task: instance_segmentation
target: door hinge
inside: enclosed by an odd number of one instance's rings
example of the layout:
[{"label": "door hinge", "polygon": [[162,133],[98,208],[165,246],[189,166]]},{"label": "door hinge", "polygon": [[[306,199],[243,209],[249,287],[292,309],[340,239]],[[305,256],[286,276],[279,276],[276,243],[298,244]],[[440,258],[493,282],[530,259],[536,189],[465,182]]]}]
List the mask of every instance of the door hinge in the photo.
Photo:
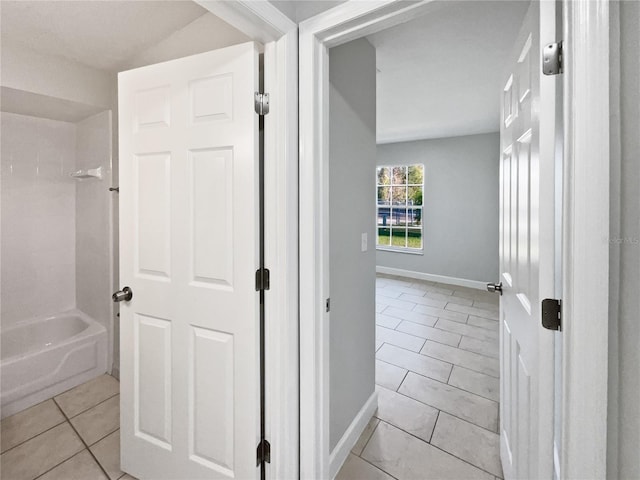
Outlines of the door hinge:
[{"label": "door hinge", "polygon": [[551,43],[545,46],[543,50],[543,63],[542,67],[544,75],[557,75],[563,73],[563,42],[558,42],[556,43]]},{"label": "door hinge", "polygon": [[270,271],[265,268],[261,268],[256,271],[256,291],[265,291],[270,289]]},{"label": "door hinge", "polygon": [[263,93],[255,92],[254,101],[255,112],[259,115],[265,115],[269,113],[269,93]]},{"label": "door hinge", "polygon": [[325,304],[325,309],[327,313],[330,312],[331,306],[330,302],[330,298],[327,298]]},{"label": "door hinge", "polygon": [[270,443],[266,439],[262,439],[257,447],[257,467],[264,463],[270,463]]},{"label": "door hinge", "polygon": [[542,313],[542,326],[547,329],[552,330],[560,330],[562,317],[561,308],[561,300],[553,299],[544,299],[542,302],[541,315]]}]

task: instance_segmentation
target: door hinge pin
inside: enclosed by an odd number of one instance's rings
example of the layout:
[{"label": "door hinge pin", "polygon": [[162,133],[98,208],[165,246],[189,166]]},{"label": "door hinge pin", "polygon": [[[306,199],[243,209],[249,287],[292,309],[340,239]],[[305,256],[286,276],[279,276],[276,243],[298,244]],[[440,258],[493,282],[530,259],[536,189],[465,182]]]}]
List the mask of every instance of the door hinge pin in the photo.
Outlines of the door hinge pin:
[{"label": "door hinge pin", "polygon": [[555,43],[551,43],[545,46],[543,50],[543,63],[542,67],[544,75],[557,75],[563,73],[563,42],[557,42]]},{"label": "door hinge pin", "polygon": [[259,115],[265,115],[269,113],[269,93],[263,93],[255,92],[254,100],[254,104],[255,112]]},{"label": "door hinge pin", "polygon": [[264,463],[270,463],[270,443],[266,439],[262,439],[257,447],[257,467]]},{"label": "door hinge pin", "polygon": [[265,268],[261,268],[256,271],[256,291],[265,291],[270,289],[270,271]]},{"label": "door hinge pin", "polygon": [[561,300],[555,299],[544,299],[542,302],[541,315],[542,313],[542,326],[547,329],[556,331],[561,329],[562,314],[561,307]]}]

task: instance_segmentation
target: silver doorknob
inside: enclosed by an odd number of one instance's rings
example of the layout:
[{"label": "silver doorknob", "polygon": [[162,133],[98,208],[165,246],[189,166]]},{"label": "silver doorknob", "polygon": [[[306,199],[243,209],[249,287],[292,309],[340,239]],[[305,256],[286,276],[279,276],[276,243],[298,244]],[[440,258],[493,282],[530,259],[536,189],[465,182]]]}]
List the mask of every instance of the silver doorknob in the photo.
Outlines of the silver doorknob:
[{"label": "silver doorknob", "polygon": [[114,302],[130,301],[133,297],[133,293],[130,287],[126,286],[123,289],[116,292],[112,295],[112,298]]},{"label": "silver doorknob", "polygon": [[501,295],[502,295],[502,282],[501,282],[497,284],[493,283],[488,283],[487,286],[487,291],[494,293],[497,292]]}]

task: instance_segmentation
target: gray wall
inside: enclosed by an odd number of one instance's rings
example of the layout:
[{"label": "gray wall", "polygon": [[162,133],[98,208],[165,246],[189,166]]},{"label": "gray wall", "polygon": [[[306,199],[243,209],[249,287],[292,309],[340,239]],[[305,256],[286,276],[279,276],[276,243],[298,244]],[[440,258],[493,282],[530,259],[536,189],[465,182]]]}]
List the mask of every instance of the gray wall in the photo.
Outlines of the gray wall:
[{"label": "gray wall", "polygon": [[418,272],[486,282],[498,280],[499,156],[499,132],[477,135],[378,145],[377,165],[389,165],[423,163],[425,181],[423,223],[423,254],[419,255],[382,251],[377,251],[377,265]]},{"label": "gray wall", "polygon": [[611,184],[610,293],[609,380],[608,478],[640,479],[640,457],[637,452],[640,440],[640,158],[640,3],[635,1],[611,2],[612,11],[611,40],[612,65],[611,72]]},{"label": "gray wall", "polygon": [[[373,167],[376,151],[376,117],[375,113],[376,79],[375,49],[363,38],[330,50],[330,150],[329,173],[330,245],[330,288],[331,302],[330,325],[330,450],[334,448],[356,415],[375,389],[375,245],[374,229],[375,205],[375,173]],[[368,233],[368,252],[361,252],[361,233]]]}]

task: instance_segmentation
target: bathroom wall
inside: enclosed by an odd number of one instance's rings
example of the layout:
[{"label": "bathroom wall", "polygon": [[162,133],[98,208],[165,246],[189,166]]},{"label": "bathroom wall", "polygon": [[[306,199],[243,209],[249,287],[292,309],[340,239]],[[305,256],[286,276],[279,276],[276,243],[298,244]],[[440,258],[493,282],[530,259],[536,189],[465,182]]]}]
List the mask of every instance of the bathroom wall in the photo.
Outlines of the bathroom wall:
[{"label": "bathroom wall", "polygon": [[76,201],[75,205],[76,227],[75,231],[76,253],[76,284],[75,288],[77,308],[104,325],[108,332],[112,333],[113,305],[110,299],[113,290],[112,275],[112,197],[118,195],[107,190],[112,184],[111,130],[112,116],[109,110],[85,119],[77,123],[76,143],[75,147],[76,169],[80,170],[102,168],[102,180],[95,178],[76,180]]},{"label": "bathroom wall", "polygon": [[2,141],[1,146],[1,282],[0,316],[3,327],[23,319],[60,312],[74,307],[76,298],[75,282],[76,278],[75,237],[76,182],[68,176],[75,168],[76,126],[70,123],[2,112],[0,116]]}]

